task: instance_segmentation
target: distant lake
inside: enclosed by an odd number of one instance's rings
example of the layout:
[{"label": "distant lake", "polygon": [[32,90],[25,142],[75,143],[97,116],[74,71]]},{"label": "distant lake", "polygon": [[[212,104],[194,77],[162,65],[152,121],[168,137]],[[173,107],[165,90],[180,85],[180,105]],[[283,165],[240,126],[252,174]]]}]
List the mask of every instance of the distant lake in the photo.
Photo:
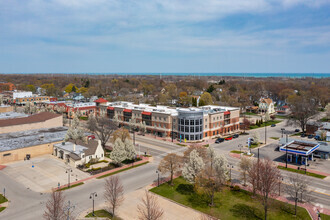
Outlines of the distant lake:
[{"label": "distant lake", "polygon": [[[136,75],[147,75],[168,76],[197,76],[195,77],[202,76],[223,76],[244,77],[277,77],[298,78],[303,78],[307,77],[318,78],[326,78],[330,77],[330,73],[52,73],[55,74],[71,74],[98,75],[131,75],[129,76]],[[46,73],[39,73],[42,74],[48,74]],[[21,73],[24,74],[29,74],[27,73]],[[17,74],[21,74],[19,73],[14,73]],[[34,74],[36,73],[32,73],[30,74]]]}]

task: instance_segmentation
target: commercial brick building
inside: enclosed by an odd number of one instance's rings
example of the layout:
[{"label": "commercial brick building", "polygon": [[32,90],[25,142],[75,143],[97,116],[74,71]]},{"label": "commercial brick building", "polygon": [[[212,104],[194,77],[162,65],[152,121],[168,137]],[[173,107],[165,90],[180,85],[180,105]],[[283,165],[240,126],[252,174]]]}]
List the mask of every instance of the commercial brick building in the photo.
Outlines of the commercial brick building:
[{"label": "commercial brick building", "polygon": [[196,108],[175,108],[164,106],[153,106],[146,104],[134,104],[130,102],[108,102],[97,105],[98,111],[106,111],[107,115],[111,118],[117,117],[122,126],[127,126],[132,117],[136,118],[137,122],[145,122],[147,132],[164,137],[171,137],[173,131],[173,138],[180,138],[189,141],[196,141],[207,138],[211,138],[215,136],[225,136],[239,131],[239,108],[209,105]]}]

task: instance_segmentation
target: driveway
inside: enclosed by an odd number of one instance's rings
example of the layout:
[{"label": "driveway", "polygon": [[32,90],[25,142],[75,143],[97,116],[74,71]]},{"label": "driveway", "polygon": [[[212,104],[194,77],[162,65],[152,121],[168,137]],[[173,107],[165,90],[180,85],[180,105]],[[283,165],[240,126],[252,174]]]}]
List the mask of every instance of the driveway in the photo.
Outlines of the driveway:
[{"label": "driveway", "polygon": [[[33,158],[28,161],[22,161],[10,163],[6,164],[6,168],[2,170],[2,172],[17,182],[23,185],[23,186],[36,192],[50,192],[52,188],[57,187],[59,182],[62,185],[68,183],[68,175],[65,170],[70,167],[65,164],[63,160],[58,159],[51,155],[44,155],[44,156]],[[89,175],[75,168],[72,168],[72,172],[70,176],[70,181],[74,181],[88,177]]]}]

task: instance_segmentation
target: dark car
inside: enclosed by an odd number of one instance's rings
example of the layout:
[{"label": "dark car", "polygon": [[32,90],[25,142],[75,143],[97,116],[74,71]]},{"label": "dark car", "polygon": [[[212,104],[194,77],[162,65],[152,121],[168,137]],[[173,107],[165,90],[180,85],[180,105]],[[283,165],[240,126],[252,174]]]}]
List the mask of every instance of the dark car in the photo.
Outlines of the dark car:
[{"label": "dark car", "polygon": [[238,138],[240,136],[238,134],[234,134],[233,137],[234,138]]},{"label": "dark car", "polygon": [[275,124],[271,124],[271,127],[275,127],[277,125]]},{"label": "dark car", "polygon": [[302,132],[301,137],[306,137],[306,135],[307,134],[303,133]]},{"label": "dark car", "polygon": [[317,134],[314,138],[315,140],[320,141],[322,140],[320,136],[318,135]]},{"label": "dark car", "polygon": [[299,132],[301,130],[299,129],[295,129],[295,132]]},{"label": "dark car", "polygon": [[225,140],[232,140],[233,139],[232,135],[231,137],[226,137]]},{"label": "dark car", "polygon": [[225,139],[223,138],[217,138],[215,142],[215,143],[219,144],[218,143],[224,142]]},{"label": "dark car", "polygon": [[307,136],[309,137],[307,138],[311,139],[315,136],[311,134]]}]

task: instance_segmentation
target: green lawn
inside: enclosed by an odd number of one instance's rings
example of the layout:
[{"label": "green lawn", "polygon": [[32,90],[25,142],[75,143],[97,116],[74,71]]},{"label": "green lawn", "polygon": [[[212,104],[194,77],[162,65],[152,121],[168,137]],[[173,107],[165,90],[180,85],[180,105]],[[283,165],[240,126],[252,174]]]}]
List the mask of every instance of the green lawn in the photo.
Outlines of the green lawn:
[{"label": "green lawn", "polygon": [[305,171],[304,170],[300,170],[291,168],[287,168],[283,166],[278,166],[278,169],[280,169],[288,171],[302,174],[309,176],[310,176],[323,179],[327,177],[326,176],[318,174],[312,173],[307,171],[306,174],[305,173]]},{"label": "green lawn", "polygon": [[271,124],[276,124],[282,122],[278,120],[270,120],[272,121],[268,121],[266,124],[264,121],[263,125],[262,123],[260,127],[256,125],[254,125],[250,126],[250,129],[254,129],[263,127],[273,125]]},{"label": "green lawn", "polygon": [[111,216],[113,215],[107,211],[103,209],[101,210],[95,210],[94,213],[94,217],[92,212],[85,216],[87,218],[100,217],[107,218],[113,220],[120,220],[121,218]]},{"label": "green lawn", "polygon": [[1,193],[0,195],[0,204],[8,201]]},{"label": "green lawn", "polygon": [[324,220],[330,220],[330,216],[325,214],[321,213],[321,219]]},{"label": "green lawn", "polygon": [[179,143],[178,143],[175,145],[182,146],[187,146],[187,145]]},{"label": "green lawn", "polygon": [[233,150],[229,152],[232,152],[230,153],[241,154],[243,152],[244,154],[244,151]]},{"label": "green lawn", "polygon": [[[237,191],[232,191],[229,187],[225,187],[222,191],[215,194],[215,206],[211,207],[208,206],[209,202],[207,197],[201,193],[197,194],[193,192],[193,188],[191,184],[188,183],[181,177],[174,179],[174,186],[170,186],[167,182],[150,190],[155,193],[168,198],[177,202],[213,216],[217,218],[229,220],[234,219],[264,219],[263,207],[261,203],[260,199],[251,197],[252,193],[243,190]],[[280,220],[295,219],[310,219],[308,212],[304,208],[298,207],[298,213],[296,218],[294,215],[294,206],[292,205],[275,200],[270,200],[269,203],[268,219]]]},{"label": "green lawn", "polygon": [[1,212],[5,209],[7,208],[5,207],[0,207],[0,212]]},{"label": "green lawn", "polygon": [[244,115],[259,115],[257,113],[249,112],[246,112],[242,115],[246,114]]},{"label": "green lawn", "polygon": [[136,165],[125,168],[111,173],[106,174],[96,178],[96,179],[100,179],[116,174],[127,170],[141,166],[146,164],[150,162],[148,161],[137,165]]},{"label": "green lawn", "polygon": [[56,191],[61,191],[69,189],[76,187],[80,185],[83,185],[84,183],[85,182],[81,182],[73,185],[70,185],[70,187],[65,187],[58,190]]},{"label": "green lawn", "polygon": [[286,119],[290,117],[283,115],[282,115],[277,115],[274,117],[281,119]]}]

